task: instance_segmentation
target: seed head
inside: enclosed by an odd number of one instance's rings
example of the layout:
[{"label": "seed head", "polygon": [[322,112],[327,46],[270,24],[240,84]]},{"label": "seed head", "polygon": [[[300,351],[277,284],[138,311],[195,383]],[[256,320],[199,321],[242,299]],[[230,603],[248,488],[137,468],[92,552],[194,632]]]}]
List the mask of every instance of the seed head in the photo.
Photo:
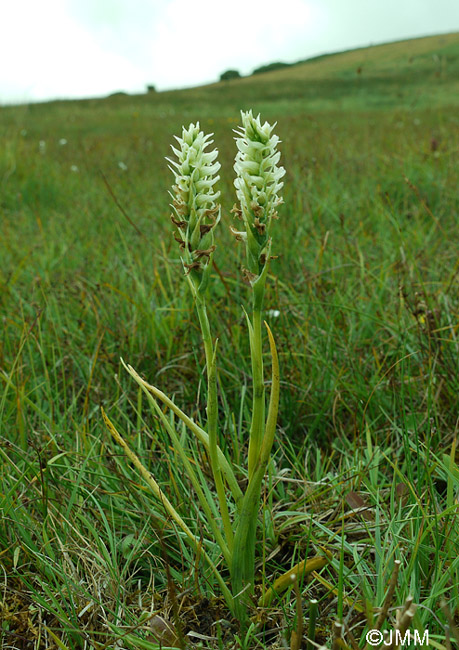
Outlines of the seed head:
[{"label": "seed head", "polygon": [[217,173],[221,166],[216,159],[219,152],[215,149],[209,152],[204,151],[212,142],[211,135],[206,135],[200,130],[199,122],[183,128],[182,137],[175,136],[179,147],[170,146],[178,160],[167,159],[176,180],[171,193],[173,213],[171,219],[176,229],[174,236],[180,245],[182,252],[182,261],[194,292],[202,293],[206,288],[210,271],[212,254],[215,249],[212,231],[220,219],[220,206],[217,202],[221,192],[214,192],[214,185],[220,178]]},{"label": "seed head", "polygon": [[[234,182],[240,206],[239,212],[243,218],[246,230],[247,252],[249,270],[257,275],[261,273],[269,257],[271,222],[277,215],[276,209],[282,202],[279,192],[283,186],[281,179],[285,173],[284,167],[278,167],[280,156],[277,146],[280,141],[277,135],[272,133],[276,125],[261,124],[260,115],[254,119],[251,111],[241,112],[242,127],[235,131],[238,151],[234,166],[237,176]],[[242,233],[238,233],[240,239]]]}]

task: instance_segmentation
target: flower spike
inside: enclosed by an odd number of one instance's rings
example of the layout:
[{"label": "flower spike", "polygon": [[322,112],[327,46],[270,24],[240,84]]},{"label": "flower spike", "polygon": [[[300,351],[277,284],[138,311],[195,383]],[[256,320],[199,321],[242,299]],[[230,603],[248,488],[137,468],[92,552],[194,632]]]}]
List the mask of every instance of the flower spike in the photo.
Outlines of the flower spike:
[{"label": "flower spike", "polygon": [[259,115],[253,118],[252,111],[241,112],[242,127],[234,131],[237,135],[236,142],[238,150],[234,166],[237,176],[234,182],[240,206],[233,209],[237,216],[242,216],[246,230],[247,254],[249,271],[257,277],[261,275],[269,259],[271,222],[277,215],[276,208],[282,201],[278,193],[284,185],[281,179],[285,173],[284,167],[278,167],[280,152],[276,150],[280,139],[272,132],[276,125],[270,125],[266,121],[262,126]]},{"label": "flower spike", "polygon": [[214,186],[220,177],[216,175],[220,168],[220,164],[216,159],[219,152],[215,149],[209,152],[205,150],[212,142],[212,134],[206,135],[201,131],[198,123],[183,127],[182,137],[175,136],[179,147],[170,146],[177,160],[167,159],[169,166],[175,177],[175,182],[171,196],[173,213],[170,218],[176,229],[174,236],[181,249],[183,266],[194,295],[203,295],[207,286],[211,267],[212,255],[215,248],[213,234],[213,230],[220,220],[220,206],[217,202],[221,192],[214,190]]}]

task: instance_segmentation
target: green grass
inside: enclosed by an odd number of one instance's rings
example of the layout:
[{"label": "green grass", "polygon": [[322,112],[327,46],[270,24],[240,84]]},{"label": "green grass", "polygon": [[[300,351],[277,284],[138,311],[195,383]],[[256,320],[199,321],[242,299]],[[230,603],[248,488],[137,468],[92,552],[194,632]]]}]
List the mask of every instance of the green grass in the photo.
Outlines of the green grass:
[{"label": "green grass", "polygon": [[[278,433],[266,483],[263,512],[265,548],[259,547],[258,569],[267,587],[294,564],[326,549],[333,559],[313,580],[301,582],[304,629],[308,629],[310,598],[319,600],[316,639],[332,648],[334,621],[343,622],[345,647],[362,647],[384,600],[396,558],[402,561],[386,627],[411,594],[418,605],[412,629],[428,629],[436,647],[450,647],[442,599],[457,618],[459,597],[458,456],[456,450],[459,377],[458,322],[458,85],[459,36],[453,34],[345,53],[279,71],[186,91],[4,108],[0,112],[0,300],[1,304],[0,377],[1,486],[0,491],[0,613],[4,648],[100,648],[104,647],[149,648],[144,619],[160,613],[180,636],[192,631],[210,638],[185,637],[206,647],[233,647],[237,635],[246,648],[277,646],[299,628],[294,589],[257,612],[246,642],[226,610],[213,577],[191,551],[105,429],[99,410],[102,406],[194,530],[203,529],[192,491],[159,423],[149,415],[141,394],[120,364],[120,356],[200,421],[205,400],[204,353],[171,232],[167,192],[173,178],[163,160],[182,125],[199,119],[204,131],[214,131],[222,165],[223,216],[215,258],[223,283],[215,272],[208,306],[219,348],[221,446],[243,467],[246,456],[250,361],[243,310],[250,297],[240,278],[243,255],[228,231],[235,194],[232,184],[235,149],[232,130],[239,123],[239,109],[251,108],[277,124],[286,176],[284,198],[275,235],[266,302],[268,320],[280,353],[282,386]],[[201,450],[190,440],[187,451],[198,472],[209,477],[209,465]]]}]

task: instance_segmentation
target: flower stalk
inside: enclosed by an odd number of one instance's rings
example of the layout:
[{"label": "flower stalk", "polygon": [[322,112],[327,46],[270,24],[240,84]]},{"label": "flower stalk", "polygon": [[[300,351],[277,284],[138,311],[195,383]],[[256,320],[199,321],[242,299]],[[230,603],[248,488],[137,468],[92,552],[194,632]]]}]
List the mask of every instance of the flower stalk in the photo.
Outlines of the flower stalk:
[{"label": "flower stalk", "polygon": [[274,341],[268,327],[268,332],[273,364],[273,381],[269,413],[265,424],[265,398],[262,337],[262,314],[266,280],[270,261],[272,224],[277,217],[277,207],[283,202],[278,193],[283,185],[281,179],[286,171],[279,166],[280,152],[276,149],[280,139],[273,132],[275,125],[261,124],[260,116],[254,118],[252,111],[241,112],[242,126],[236,131],[237,153],[234,166],[236,177],[234,183],[239,204],[234,206],[233,213],[244,222],[245,231],[231,230],[238,240],[245,242],[247,267],[244,271],[252,290],[252,320],[247,316],[250,343],[253,384],[252,413],[250,429],[248,457],[248,472],[249,484],[243,502],[241,516],[236,530],[232,569],[233,592],[252,595],[254,585],[254,568],[257,519],[254,515],[260,502],[261,486],[270,455],[277,418],[278,390],[278,378],[279,370]]},{"label": "flower stalk", "polygon": [[231,551],[233,543],[233,534],[221,469],[217,453],[218,418],[217,379],[215,352],[207,312],[205,296],[209,278],[213,253],[215,249],[213,230],[220,220],[221,209],[217,201],[221,193],[212,190],[219,177],[220,162],[216,161],[218,150],[206,151],[207,147],[212,144],[211,135],[204,135],[197,123],[183,129],[181,138],[177,137],[178,148],[171,147],[178,160],[167,159],[175,178],[172,197],[172,207],[175,214],[171,214],[171,220],[177,230],[175,235],[182,252],[182,263],[195,300],[205,352],[207,375],[207,427],[209,438],[209,454],[227,546]]},{"label": "flower stalk", "polygon": [[239,232],[233,229],[233,233],[246,244],[246,257],[248,268],[245,272],[252,290],[252,322],[249,326],[253,383],[253,406],[250,432],[248,464],[249,479],[253,476],[262,444],[265,413],[265,398],[262,347],[262,313],[266,280],[270,258],[271,246],[271,231],[273,222],[277,217],[277,208],[282,202],[279,193],[283,185],[281,179],[285,173],[284,167],[278,167],[280,152],[276,149],[280,139],[273,132],[275,125],[261,124],[260,116],[254,118],[252,111],[241,112],[242,126],[236,132],[237,153],[234,166],[236,174],[235,185],[239,206],[234,206],[233,211],[244,223],[245,231]]}]

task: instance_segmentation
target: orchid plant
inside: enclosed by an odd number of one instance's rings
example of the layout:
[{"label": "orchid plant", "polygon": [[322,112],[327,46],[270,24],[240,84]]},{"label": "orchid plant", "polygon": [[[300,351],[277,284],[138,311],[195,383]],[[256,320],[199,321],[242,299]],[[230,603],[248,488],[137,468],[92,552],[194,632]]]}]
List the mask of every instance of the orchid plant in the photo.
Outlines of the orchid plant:
[{"label": "orchid plant", "polygon": [[[266,324],[272,362],[271,391],[267,410],[266,403],[262,348],[262,315],[265,287],[271,256],[271,234],[278,207],[282,202],[280,191],[285,170],[278,166],[281,154],[278,150],[279,138],[273,133],[275,125],[263,123],[249,111],[242,113],[242,125],[236,132],[235,186],[238,202],[232,210],[243,223],[243,230],[231,229],[236,239],[245,242],[247,267],[244,271],[252,293],[252,314],[246,314],[250,343],[253,387],[247,470],[248,482],[244,492],[239,486],[236,467],[223,453],[218,443],[220,434],[218,412],[216,344],[212,335],[206,307],[206,296],[216,247],[214,232],[220,221],[219,192],[213,188],[219,179],[218,150],[207,151],[212,142],[211,135],[203,134],[198,123],[183,129],[181,138],[176,136],[177,146],[172,148],[175,159],[167,159],[175,180],[171,193],[173,213],[171,217],[180,251],[183,270],[192,293],[200,325],[205,353],[207,384],[206,427],[202,428],[158,388],[145,381],[131,366],[122,364],[145,393],[152,410],[159,418],[166,431],[192,485],[213,538],[212,544],[217,543],[231,578],[229,586],[208,553],[205,540],[193,533],[137,456],[129,447],[103,411],[103,417],[113,437],[119,443],[190,544],[204,557],[217,579],[230,610],[242,621],[246,619],[255,583],[255,545],[262,486],[275,436],[279,401],[279,362],[273,335]],[[215,496],[191,464],[179,434],[160,406],[159,401],[169,409],[203,445],[208,455],[215,487]],[[260,605],[269,602],[273,594],[268,591],[260,600]]]}]

